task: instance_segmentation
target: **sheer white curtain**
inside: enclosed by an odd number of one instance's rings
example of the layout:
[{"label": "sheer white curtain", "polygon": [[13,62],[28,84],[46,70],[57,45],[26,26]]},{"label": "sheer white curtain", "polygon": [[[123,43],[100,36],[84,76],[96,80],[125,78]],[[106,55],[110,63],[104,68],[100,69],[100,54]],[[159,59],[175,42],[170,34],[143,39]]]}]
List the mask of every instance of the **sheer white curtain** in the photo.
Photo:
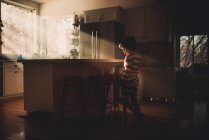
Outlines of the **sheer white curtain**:
[{"label": "sheer white curtain", "polygon": [[21,55],[26,58],[33,56],[35,51],[36,51],[36,42],[35,38],[36,38],[35,34],[36,26],[36,14],[35,10],[31,10],[18,6],[8,4],[1,2],[1,17],[4,27],[2,27],[2,43],[3,41],[2,48],[2,54],[9,55]]},{"label": "sheer white curtain", "polygon": [[73,47],[72,40],[74,36],[73,37],[74,27],[73,25],[74,21],[74,17],[73,15],[69,15],[69,16],[58,17],[42,18],[41,21],[41,35],[40,40],[41,44],[40,49],[40,57],[44,57],[51,58],[55,57],[62,58],[69,58],[70,52],[70,51]]}]

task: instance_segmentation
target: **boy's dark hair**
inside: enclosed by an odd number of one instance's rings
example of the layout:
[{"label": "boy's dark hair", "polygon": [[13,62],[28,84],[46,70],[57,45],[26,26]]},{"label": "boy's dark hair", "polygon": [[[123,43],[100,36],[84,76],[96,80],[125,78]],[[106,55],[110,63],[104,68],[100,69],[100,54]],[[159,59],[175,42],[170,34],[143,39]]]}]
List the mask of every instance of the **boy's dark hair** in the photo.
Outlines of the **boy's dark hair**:
[{"label": "boy's dark hair", "polygon": [[121,44],[123,47],[129,50],[134,51],[136,48],[136,41],[134,37],[130,36],[126,36],[122,41]]}]

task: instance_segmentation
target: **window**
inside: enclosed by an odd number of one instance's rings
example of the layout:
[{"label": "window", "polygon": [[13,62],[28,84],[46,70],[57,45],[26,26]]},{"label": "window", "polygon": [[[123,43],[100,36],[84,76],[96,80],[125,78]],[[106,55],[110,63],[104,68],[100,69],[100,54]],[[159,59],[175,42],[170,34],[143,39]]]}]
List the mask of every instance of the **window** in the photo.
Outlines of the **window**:
[{"label": "window", "polygon": [[42,18],[41,23],[41,34],[40,43],[41,41],[40,50],[40,57],[42,58],[46,57],[47,58],[69,58],[71,57],[70,50],[75,49],[79,50],[79,28],[74,26],[73,27],[74,19],[74,15],[70,15],[68,16],[60,17],[46,18]]},{"label": "window", "polygon": [[192,66],[194,64],[208,64],[208,35],[189,35],[187,36],[180,36],[180,67],[183,68],[188,68]]},{"label": "window", "polygon": [[36,49],[36,10],[31,8],[26,7],[26,6],[15,3],[7,3],[1,2],[1,19],[3,23],[2,32],[2,43],[3,41],[2,48],[2,54],[10,56],[10,55],[14,56],[18,55],[17,56],[21,54],[23,57],[28,58],[32,56],[37,50]]}]

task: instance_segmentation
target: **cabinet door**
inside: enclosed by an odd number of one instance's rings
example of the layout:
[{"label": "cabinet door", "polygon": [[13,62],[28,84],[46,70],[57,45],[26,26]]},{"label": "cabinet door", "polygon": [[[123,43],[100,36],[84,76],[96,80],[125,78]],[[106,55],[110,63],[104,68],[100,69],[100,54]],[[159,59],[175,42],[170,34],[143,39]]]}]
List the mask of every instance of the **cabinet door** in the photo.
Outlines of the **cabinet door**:
[{"label": "cabinet door", "polygon": [[168,18],[166,13],[167,13],[165,8],[161,7],[151,7],[149,8],[145,8],[145,28],[144,26],[145,31],[145,35],[144,41],[154,42],[167,41],[168,41]]},{"label": "cabinet door", "polygon": [[84,22],[88,23],[97,22],[99,21],[100,14],[99,11],[86,11],[85,13],[86,17],[86,21]]},{"label": "cabinet door", "polygon": [[118,9],[113,8],[109,8],[107,9],[101,10],[100,12],[100,16],[99,20],[104,22],[105,21],[116,21],[118,18]]},{"label": "cabinet door", "polygon": [[86,23],[99,22],[110,21],[114,21],[123,22],[123,12],[124,10],[120,7],[109,7],[111,8],[106,8],[91,10],[85,11],[86,19]]},{"label": "cabinet door", "polygon": [[147,97],[151,96],[156,97],[167,97],[171,99],[174,97],[173,90],[173,77],[172,75],[173,71],[164,67],[143,67],[145,68],[141,68],[142,74],[143,91],[144,95],[142,96]]},{"label": "cabinet door", "polygon": [[162,7],[148,7],[146,8],[140,8],[128,9],[126,13],[125,36],[126,35],[134,36],[135,37],[137,42],[157,42],[168,41],[168,19],[166,9]]},{"label": "cabinet door", "polygon": [[145,13],[143,8],[135,8],[133,9],[128,9],[126,12],[125,20],[126,18],[125,27],[125,35],[128,36],[133,36],[135,37],[137,42],[142,42],[144,39],[145,30],[144,27],[144,20],[145,16],[144,15]]},{"label": "cabinet door", "polygon": [[22,84],[21,80],[17,79],[20,78],[19,73],[18,75],[18,71],[6,71],[5,74],[5,81],[4,79],[5,84],[4,89],[5,93],[4,91],[5,95],[4,93],[5,96],[12,95],[20,93],[23,93],[21,86]]},{"label": "cabinet door", "polygon": [[22,64],[18,63],[19,64],[15,63],[6,63],[4,66],[4,96],[19,94],[22,94],[23,92],[23,69]]}]

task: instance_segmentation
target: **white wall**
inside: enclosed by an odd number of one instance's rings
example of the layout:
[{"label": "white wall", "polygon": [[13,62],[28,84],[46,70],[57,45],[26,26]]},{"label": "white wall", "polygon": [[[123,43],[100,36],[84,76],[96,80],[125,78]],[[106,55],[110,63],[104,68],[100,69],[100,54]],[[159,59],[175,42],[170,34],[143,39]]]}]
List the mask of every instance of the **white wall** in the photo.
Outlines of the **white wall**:
[{"label": "white wall", "polygon": [[101,8],[117,6],[120,6],[126,9],[126,8],[130,8],[140,6],[150,5],[157,4],[159,0],[54,0],[41,4],[40,11],[40,15],[44,17],[50,17],[55,16],[66,15],[75,13],[78,14],[82,14],[83,11],[88,10]]}]

